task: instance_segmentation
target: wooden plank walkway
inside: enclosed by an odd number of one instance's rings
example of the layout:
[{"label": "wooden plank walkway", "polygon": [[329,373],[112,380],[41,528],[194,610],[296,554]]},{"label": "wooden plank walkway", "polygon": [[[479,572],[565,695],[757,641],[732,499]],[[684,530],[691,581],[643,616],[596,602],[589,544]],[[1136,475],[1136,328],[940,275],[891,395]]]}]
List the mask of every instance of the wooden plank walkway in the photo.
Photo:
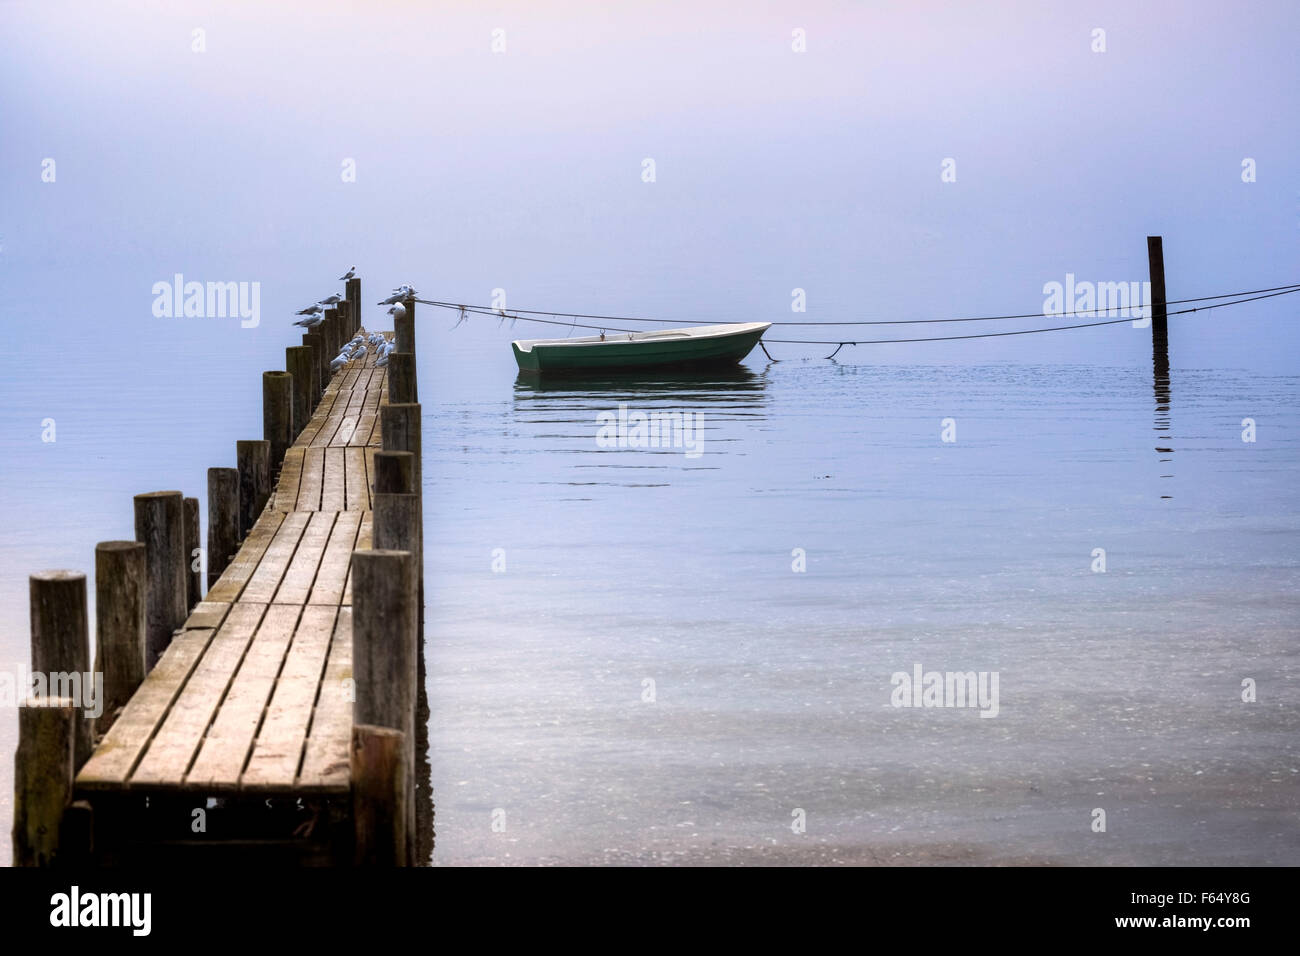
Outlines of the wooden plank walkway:
[{"label": "wooden plank walkway", "polygon": [[353,548],[368,547],[371,534],[371,476],[374,451],[380,447],[379,407],[387,403],[387,375],[372,353],[334,376],[312,417],[285,456],[273,495],[229,566],[192,613],[75,779],[79,791],[106,791],[281,794],[344,793],[349,790],[349,751],[352,728],[352,627],[350,562]]}]

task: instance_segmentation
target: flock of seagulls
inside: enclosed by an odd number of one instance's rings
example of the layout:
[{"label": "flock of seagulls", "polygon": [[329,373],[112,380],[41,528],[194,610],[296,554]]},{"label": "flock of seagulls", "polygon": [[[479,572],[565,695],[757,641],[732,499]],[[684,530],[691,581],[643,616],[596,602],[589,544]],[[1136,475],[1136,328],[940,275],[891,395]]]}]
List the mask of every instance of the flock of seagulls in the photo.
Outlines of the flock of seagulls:
[{"label": "flock of seagulls", "polygon": [[396,348],[395,342],[387,340],[381,333],[371,333],[367,336],[359,332],[346,344],[330,364],[331,371],[337,371],[353,360],[363,360],[369,353],[369,349],[374,349],[377,356],[376,365],[381,367],[388,365],[388,357]]},{"label": "flock of seagulls", "polygon": [[412,286],[404,284],[394,289],[392,294],[387,298],[378,304],[391,306],[401,302],[408,298],[414,298],[417,294],[415,290]]},{"label": "flock of seagulls", "polygon": [[[364,360],[371,348],[377,356],[376,366],[388,365],[389,356],[396,348],[395,342],[387,339],[383,334],[376,332],[364,334],[364,329],[345,345],[330,364],[331,371],[337,371],[353,360]],[[344,297],[337,294],[332,294],[295,313],[303,317],[292,324],[307,329],[313,328],[323,323],[325,309],[344,301]],[[415,290],[410,285],[402,285],[393,290],[393,294],[380,304],[389,305],[388,314],[393,315],[396,309],[396,304],[416,295]],[[353,265],[338,281],[352,280],[356,273]]]}]

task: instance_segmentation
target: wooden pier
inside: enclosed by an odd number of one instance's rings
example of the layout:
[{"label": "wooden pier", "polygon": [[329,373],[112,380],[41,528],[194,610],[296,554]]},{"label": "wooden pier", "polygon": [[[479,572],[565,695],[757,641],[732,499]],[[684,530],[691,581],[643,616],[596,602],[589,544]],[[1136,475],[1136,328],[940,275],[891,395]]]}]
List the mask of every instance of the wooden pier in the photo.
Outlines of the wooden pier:
[{"label": "wooden pier", "polygon": [[401,373],[376,365],[375,348],[331,375],[329,362],[360,328],[360,280],[350,280],[347,299],[285,354],[288,371],[263,375],[264,438],[239,444],[237,465],[208,471],[208,592],[203,595],[196,562],[197,501],[187,509],[181,492],[152,492],[136,498],[137,542],[104,542],[96,549],[97,662],[89,667],[84,574],[58,572],[32,576],[33,671],[103,673],[105,709],[95,722],[67,694],[37,696],[21,707],[13,858],[16,865],[246,859],[249,853],[291,864],[415,864],[423,841],[416,839],[416,717],[422,649],[420,406],[415,404],[413,302],[396,317],[398,348],[386,360]]}]

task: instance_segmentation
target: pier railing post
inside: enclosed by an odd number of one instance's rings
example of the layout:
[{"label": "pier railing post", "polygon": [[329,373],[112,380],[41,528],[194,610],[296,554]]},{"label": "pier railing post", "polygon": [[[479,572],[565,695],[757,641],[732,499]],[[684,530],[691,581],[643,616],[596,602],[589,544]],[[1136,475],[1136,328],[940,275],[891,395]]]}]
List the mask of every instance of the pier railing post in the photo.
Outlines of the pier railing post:
[{"label": "pier railing post", "polygon": [[375,725],[353,724],[350,763],[352,787],[352,812],[355,836],[354,861],[357,866],[408,866],[410,784],[406,737],[401,731]]},{"label": "pier railing post", "polygon": [[401,308],[394,311],[394,325],[396,353],[415,353],[415,302],[413,298],[408,298],[401,303]]},{"label": "pier railing post", "polygon": [[239,469],[226,467],[212,467],[207,471],[208,500],[207,557],[209,590],[214,586],[229,565],[232,555],[238,550],[240,511],[241,475]]},{"label": "pier railing post", "polygon": [[417,403],[391,403],[380,407],[382,449],[386,451],[408,451],[414,455],[413,465],[415,489],[422,488],[421,459],[422,448],[421,439],[421,406]]},{"label": "pier railing post", "polygon": [[264,371],[263,376],[263,413],[264,439],[271,443],[270,465],[272,473],[278,473],[286,450],[292,444],[294,433],[292,377],[287,371]]},{"label": "pier railing post", "polygon": [[204,592],[202,574],[200,520],[199,502],[197,498],[185,497],[183,501],[183,508],[187,593],[187,604],[186,613],[189,614],[201,599]]},{"label": "pier railing post", "polygon": [[312,403],[313,411],[319,403],[324,391],[324,386],[328,377],[329,363],[333,356],[327,355],[321,330],[317,327],[309,330],[303,337],[303,344],[313,348],[313,359],[316,365],[313,381],[314,393]]},{"label": "pier railing post", "polygon": [[78,768],[88,759],[93,748],[94,719],[88,715],[94,705],[98,704],[90,662],[88,628],[86,575],[78,571],[53,570],[30,575],[29,582],[31,638],[31,658],[33,675],[43,675],[45,689],[38,697],[69,697],[80,710],[75,722],[74,768]]},{"label": "pier railing post", "polygon": [[[353,672],[355,683],[354,723],[398,730],[403,736],[405,781],[414,780],[414,736],[417,674],[417,556],[409,550],[357,550],[353,552]],[[414,847],[403,855],[403,863],[412,861]],[[404,841],[413,836],[404,822]],[[403,820],[410,810],[402,808]]]},{"label": "pier railing post", "polygon": [[1148,236],[1147,240],[1151,291],[1151,322],[1153,353],[1153,363],[1156,376],[1167,375],[1169,370],[1169,349],[1165,277],[1163,257],[1162,236]]},{"label": "pier railing post", "polygon": [[342,336],[342,330],[339,324],[338,313],[335,308],[326,308],[323,312],[323,320],[320,327],[325,338],[328,360],[332,361],[339,353],[345,340]]},{"label": "pier railing post", "polygon": [[295,439],[309,421],[313,407],[313,355],[310,347],[295,346],[286,348],[286,369],[292,377],[292,393],[293,433]]},{"label": "pier railing post", "polygon": [[[269,441],[263,440],[238,440],[236,445],[239,482],[238,497],[238,540],[243,540],[265,507],[270,495],[271,485],[271,445]],[[209,565],[211,568],[212,554],[209,547]]]},{"label": "pier railing post", "polygon": [[146,546],[134,541],[107,541],[96,544],[96,672],[104,674],[102,712],[97,729],[105,733],[145,677],[146,565]]},{"label": "pier railing post", "polygon": [[361,328],[362,324],[361,318],[360,281],[358,276],[346,281],[345,290],[345,297],[351,306],[350,311],[353,323],[353,334]]},{"label": "pier railing post", "polygon": [[350,305],[346,300],[337,303],[336,308],[338,310],[341,335],[341,342],[345,342],[353,336]]},{"label": "pier railing post", "polygon": [[414,474],[414,456],[411,452],[378,450],[373,456],[374,476],[372,491],[378,493],[415,494]]},{"label": "pier railing post", "polygon": [[415,403],[417,399],[415,354],[399,352],[390,353],[388,357],[387,374],[389,404]]},{"label": "pier railing post", "polygon": [[68,698],[46,698],[24,701],[18,708],[18,743],[14,759],[14,818],[12,834],[12,857],[14,866],[45,867],[54,864],[58,858],[62,816],[73,791],[77,729],[76,702]]},{"label": "pier railing post", "polygon": [[146,588],[146,671],[151,670],[171,642],[173,632],[183,624],[186,616],[187,575],[188,565],[185,556],[183,524],[183,495],[178,491],[157,491],[134,496],[135,538],[146,546],[147,583]]}]

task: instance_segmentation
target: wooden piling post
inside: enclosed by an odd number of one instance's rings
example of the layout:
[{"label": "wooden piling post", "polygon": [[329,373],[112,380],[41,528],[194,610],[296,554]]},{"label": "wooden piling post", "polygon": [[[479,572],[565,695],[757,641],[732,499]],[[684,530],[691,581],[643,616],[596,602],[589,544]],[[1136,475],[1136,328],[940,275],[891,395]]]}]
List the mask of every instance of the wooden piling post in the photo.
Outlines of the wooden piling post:
[{"label": "wooden piling post", "polygon": [[29,582],[32,672],[44,676],[45,690],[39,697],[69,697],[79,710],[75,728],[75,767],[80,768],[93,750],[94,718],[88,716],[93,707],[99,704],[90,665],[86,577],[81,571],[53,570],[30,575]]},{"label": "wooden piling post", "polygon": [[345,300],[337,303],[335,307],[338,311],[341,334],[341,341],[345,342],[351,338],[353,334],[350,313],[350,307],[348,302]]},{"label": "wooden piling post", "polygon": [[353,589],[353,670],[356,687],[354,722],[387,727],[408,733],[412,739],[415,688],[416,582],[416,556],[410,551],[378,550],[355,550],[352,559]]},{"label": "wooden piling post", "polygon": [[187,578],[187,616],[202,598],[204,593],[202,572],[200,521],[199,502],[197,498],[185,497],[183,501],[183,512]]},{"label": "wooden piling post", "polygon": [[347,281],[345,288],[345,297],[351,305],[351,313],[354,325],[354,335],[363,325],[361,318],[362,314],[360,283],[360,277],[355,277]]},{"label": "wooden piling post", "polygon": [[1161,236],[1148,236],[1147,240],[1151,291],[1151,323],[1154,367],[1157,375],[1167,374],[1169,370],[1167,312],[1162,240]]},{"label": "wooden piling post", "polygon": [[[306,332],[302,337],[302,346],[307,348],[310,353],[310,375],[308,419],[318,404],[321,392],[320,386],[319,369],[320,359],[319,352],[320,346],[318,337]],[[300,426],[299,431],[306,425],[305,420]]]},{"label": "wooden piling post", "polygon": [[[271,445],[268,440],[237,440],[237,461],[239,481],[238,498],[238,540],[243,540],[265,507],[270,495],[271,485]],[[209,545],[209,567],[211,567],[212,553]]]},{"label": "wooden piling post", "polygon": [[290,373],[281,371],[264,371],[263,376],[263,411],[264,439],[271,443],[270,467],[273,473],[278,473],[286,450],[292,443],[294,435],[292,380]]},{"label": "wooden piling post", "polygon": [[328,378],[330,356],[326,354],[325,343],[319,327],[310,329],[303,337],[304,344],[312,348],[316,368],[313,380],[315,391],[312,404],[314,409],[319,403],[324,391],[324,385]]},{"label": "wooden piling post", "polygon": [[212,467],[207,471],[208,501],[207,555],[209,590],[214,586],[228,566],[232,557],[237,551],[240,538],[239,525],[240,517],[241,473],[238,468]]},{"label": "wooden piling post", "polygon": [[413,494],[416,490],[414,479],[414,454],[404,451],[391,451],[379,450],[373,456],[374,468],[373,493]]},{"label": "wooden piling post", "polygon": [[150,671],[170,643],[174,631],[182,625],[186,617],[187,573],[188,563],[185,558],[183,524],[183,495],[178,491],[157,491],[134,496],[135,538],[146,546],[146,671]]},{"label": "wooden piling post", "polygon": [[[415,709],[417,696],[417,640],[418,618],[417,555],[408,550],[358,550],[353,552],[353,674],[355,682],[354,724],[368,724],[400,731],[404,736],[406,781],[414,780]],[[402,812],[409,815],[404,831],[408,847],[403,859],[410,861],[414,855],[413,804],[408,803]],[[407,539],[413,532],[403,528]]]},{"label": "wooden piling post", "polygon": [[68,698],[46,698],[24,701],[18,708],[18,743],[14,759],[14,818],[12,834],[12,857],[14,866],[50,866],[58,859],[61,818],[73,791],[77,729],[76,702]]},{"label": "wooden piling post", "polygon": [[394,313],[394,325],[396,353],[415,353],[415,302],[413,298],[407,298]]},{"label": "wooden piling post", "polygon": [[414,555],[417,574],[421,576],[422,560],[420,535],[421,521],[421,505],[419,496],[412,493],[378,492],[373,497],[373,548],[377,550],[409,551]]},{"label": "wooden piling post", "polygon": [[408,864],[410,784],[406,737],[402,732],[381,726],[353,724],[350,760],[354,838],[354,863],[359,866],[400,866]]},{"label": "wooden piling post", "polygon": [[323,313],[323,321],[321,325],[325,338],[329,362],[333,360],[339,353],[345,341],[339,323],[337,310],[333,308],[326,308]]},{"label": "wooden piling post", "polygon": [[310,418],[313,407],[313,365],[314,357],[310,347],[296,346],[286,348],[286,369],[292,377],[292,402],[294,439],[306,425]]},{"label": "wooden piling post", "polygon": [[97,728],[101,733],[107,730],[145,677],[146,578],[146,545],[135,541],[106,541],[96,544],[96,672],[103,674],[103,709]]},{"label": "wooden piling post", "polygon": [[389,404],[413,403],[417,401],[415,355],[398,351],[391,353],[388,357],[387,374]]},{"label": "wooden piling post", "polygon": [[417,403],[391,403],[380,407],[382,448],[386,451],[410,451],[414,456],[413,462],[415,489],[422,488],[421,446],[421,406]]}]

